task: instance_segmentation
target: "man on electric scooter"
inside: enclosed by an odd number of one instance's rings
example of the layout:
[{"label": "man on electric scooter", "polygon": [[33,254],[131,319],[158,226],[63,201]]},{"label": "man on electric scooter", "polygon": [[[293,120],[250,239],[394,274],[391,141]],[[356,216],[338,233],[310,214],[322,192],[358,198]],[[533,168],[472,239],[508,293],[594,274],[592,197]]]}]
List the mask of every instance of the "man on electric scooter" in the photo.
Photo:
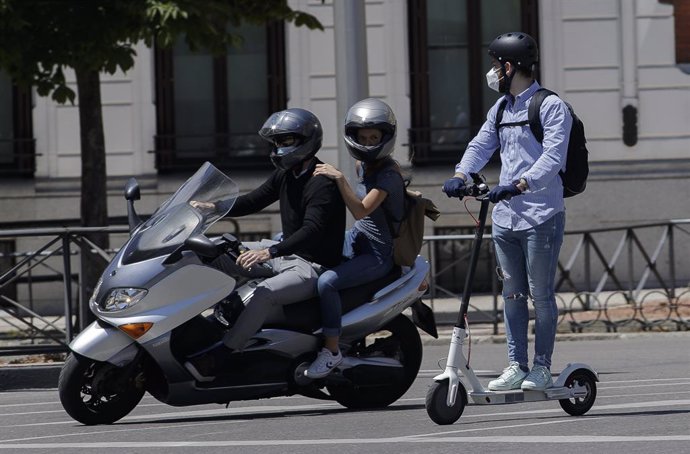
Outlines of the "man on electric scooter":
[{"label": "man on electric scooter", "polygon": [[[565,216],[562,181],[558,172],[564,169],[572,118],[565,103],[556,96],[546,97],[540,110],[544,134],[541,144],[531,133],[528,122],[528,107],[533,95],[540,87],[533,77],[534,66],[538,60],[538,49],[535,40],[524,32],[500,34],[489,46],[492,66],[486,76],[489,87],[505,95],[492,106],[479,132],[469,144],[453,176],[444,183],[443,190],[449,197],[461,197],[469,174],[479,172],[486,164],[496,149],[500,147],[501,167],[499,183],[489,194],[490,201],[496,204],[492,214],[492,234],[503,283],[504,311],[509,365],[498,378],[488,384],[488,390],[543,390],[553,386],[550,369],[557,325],[558,311],[555,299],[555,276],[559,252],[563,239]],[[535,351],[532,370],[528,369],[528,296],[532,299],[535,311]],[[495,124],[498,107],[505,98],[507,102],[500,126]]]},{"label": "man on electric scooter", "polygon": [[[272,306],[292,304],[316,296],[317,270],[333,267],[341,262],[345,228],[345,205],[335,182],[323,176],[312,176],[316,165],[323,163],[315,157],[321,146],[323,131],[318,118],[311,112],[296,107],[271,114],[258,134],[272,145],[270,158],[276,169],[262,185],[237,199],[227,216],[238,217],[256,213],[279,200],[282,229],[282,241],[242,253],[236,263],[227,255],[220,256],[213,264],[229,274],[237,265],[249,270],[268,262],[273,270],[274,275],[262,281],[257,287],[230,331],[225,335],[223,342],[230,351],[242,350],[249,339],[261,328]],[[218,353],[185,363],[194,375],[209,379],[219,358]],[[206,202],[195,202],[201,209]]]}]

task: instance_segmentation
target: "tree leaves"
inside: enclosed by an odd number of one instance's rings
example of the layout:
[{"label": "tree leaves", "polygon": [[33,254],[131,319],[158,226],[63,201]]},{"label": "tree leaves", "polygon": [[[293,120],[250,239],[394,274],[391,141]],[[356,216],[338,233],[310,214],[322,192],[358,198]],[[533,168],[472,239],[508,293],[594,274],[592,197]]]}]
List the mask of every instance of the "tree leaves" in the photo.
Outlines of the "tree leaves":
[{"label": "tree leaves", "polygon": [[206,50],[216,54],[227,52],[229,46],[242,46],[243,39],[232,30],[243,23],[259,24],[279,20],[289,21],[299,26],[323,30],[322,26],[314,16],[290,8],[286,0],[88,0],[0,0],[0,68],[8,72],[17,83],[35,85],[40,96],[51,95],[58,102],[74,102],[74,92],[66,83],[62,68],[69,67],[102,71],[112,74],[119,70],[125,72],[134,66],[135,44],[142,40],[149,46],[171,47],[179,36],[184,36],[191,50]]}]

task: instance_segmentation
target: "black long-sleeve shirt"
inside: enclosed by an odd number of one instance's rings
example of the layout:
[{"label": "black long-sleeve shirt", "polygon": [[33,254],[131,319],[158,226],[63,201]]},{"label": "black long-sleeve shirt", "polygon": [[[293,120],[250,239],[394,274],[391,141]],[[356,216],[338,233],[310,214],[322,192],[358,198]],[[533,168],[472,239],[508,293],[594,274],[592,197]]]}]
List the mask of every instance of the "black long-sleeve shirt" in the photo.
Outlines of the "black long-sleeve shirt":
[{"label": "black long-sleeve shirt", "polygon": [[345,228],[345,205],[335,182],[324,176],[312,176],[316,164],[322,161],[317,160],[307,172],[296,178],[291,170],[277,170],[258,188],[238,198],[227,216],[237,217],[255,213],[279,200],[283,235],[283,240],[277,244],[278,256],[295,254],[311,262],[315,262],[327,267],[333,267],[341,262]]}]

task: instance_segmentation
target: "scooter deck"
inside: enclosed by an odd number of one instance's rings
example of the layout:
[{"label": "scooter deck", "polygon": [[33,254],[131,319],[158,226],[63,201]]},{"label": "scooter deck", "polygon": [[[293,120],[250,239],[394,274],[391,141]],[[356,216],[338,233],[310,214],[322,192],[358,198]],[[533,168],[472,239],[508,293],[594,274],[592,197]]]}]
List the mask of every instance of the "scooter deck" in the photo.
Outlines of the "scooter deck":
[{"label": "scooter deck", "polygon": [[586,389],[579,390],[577,387],[573,388],[565,387],[552,387],[543,391],[519,390],[498,391],[468,392],[469,404],[482,405],[490,405],[507,404],[527,402],[553,400],[569,399],[586,396]]}]

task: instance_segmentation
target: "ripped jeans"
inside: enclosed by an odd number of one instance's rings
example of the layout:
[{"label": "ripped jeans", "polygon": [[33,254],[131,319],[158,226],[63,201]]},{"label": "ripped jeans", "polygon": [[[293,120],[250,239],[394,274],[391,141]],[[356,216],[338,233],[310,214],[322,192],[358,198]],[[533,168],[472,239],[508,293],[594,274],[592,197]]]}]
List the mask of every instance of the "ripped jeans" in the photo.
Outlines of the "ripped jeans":
[{"label": "ripped jeans", "polygon": [[492,231],[497,260],[501,270],[503,285],[504,312],[509,361],[517,362],[524,367],[528,367],[528,330],[529,320],[528,297],[532,298],[535,314],[535,353],[533,363],[550,368],[558,319],[558,309],[555,298],[555,279],[560,249],[563,241],[565,218],[565,212],[560,212],[538,226],[523,231],[514,231],[494,225]]}]

